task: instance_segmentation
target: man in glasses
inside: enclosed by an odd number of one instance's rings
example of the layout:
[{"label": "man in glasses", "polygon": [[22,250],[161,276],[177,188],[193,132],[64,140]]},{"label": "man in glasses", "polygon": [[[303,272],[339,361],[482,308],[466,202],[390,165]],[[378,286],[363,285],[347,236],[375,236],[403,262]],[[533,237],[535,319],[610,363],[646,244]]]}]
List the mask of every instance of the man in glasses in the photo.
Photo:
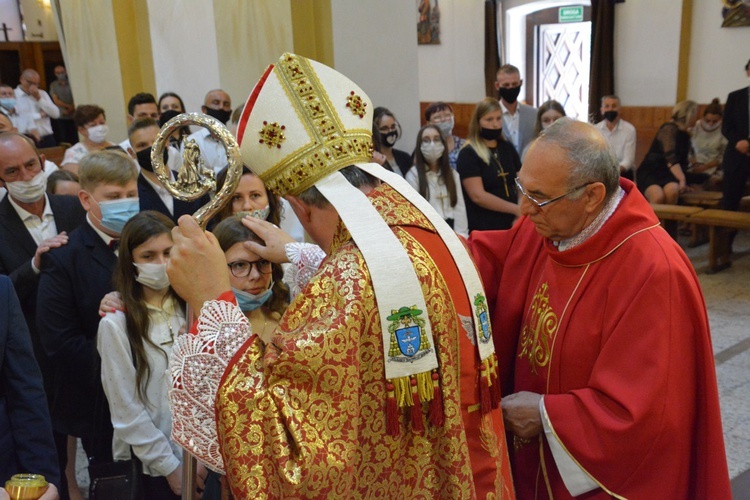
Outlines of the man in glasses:
[{"label": "man in glasses", "polygon": [[507,430],[515,436],[510,451],[515,454],[514,481],[518,498],[533,498],[536,491],[559,499],[586,494],[626,498],[730,498],[730,491],[707,315],[698,280],[687,257],[661,227],[651,208],[632,182],[620,178],[617,158],[602,135],[591,125],[563,118],[551,125],[530,148],[517,180],[521,201],[521,218],[510,231],[473,232],[470,242],[487,290],[503,386],[502,406]]}]

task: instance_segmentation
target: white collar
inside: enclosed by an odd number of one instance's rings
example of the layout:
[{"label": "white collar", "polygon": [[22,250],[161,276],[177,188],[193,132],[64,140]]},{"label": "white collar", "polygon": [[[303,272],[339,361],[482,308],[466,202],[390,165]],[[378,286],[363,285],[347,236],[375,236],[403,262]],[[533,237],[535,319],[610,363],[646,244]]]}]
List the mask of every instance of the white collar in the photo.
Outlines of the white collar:
[{"label": "white collar", "polygon": [[[13,198],[9,193],[8,196],[9,201],[23,222],[32,217],[36,217],[36,215],[29,212],[20,206]],[[47,194],[44,194],[45,204],[41,220],[44,220],[54,216],[49,201]]]}]

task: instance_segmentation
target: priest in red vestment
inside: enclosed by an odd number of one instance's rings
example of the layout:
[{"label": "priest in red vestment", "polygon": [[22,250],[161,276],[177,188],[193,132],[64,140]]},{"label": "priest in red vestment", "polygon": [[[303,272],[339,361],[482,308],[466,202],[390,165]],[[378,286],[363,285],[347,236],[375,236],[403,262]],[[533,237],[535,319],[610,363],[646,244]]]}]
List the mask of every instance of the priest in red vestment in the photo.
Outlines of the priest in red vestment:
[{"label": "priest in red vestment", "polygon": [[665,498],[731,498],[709,326],[703,297],[691,262],[660,225],[649,205],[630,181],[619,179],[617,160],[600,134],[591,125],[562,118],[545,131],[530,149],[518,178],[522,217],[510,231],[473,232],[469,242],[487,291],[504,391],[502,405],[507,430],[513,434],[511,456],[518,498],[617,498],[640,499]]},{"label": "priest in red vestment", "polygon": [[[486,301],[479,274],[462,242],[435,211],[402,178],[370,162],[372,105],[361,89],[330,67],[287,53],[259,81],[246,104],[238,128],[243,160],[275,192],[286,196],[305,229],[327,254],[319,269],[288,308],[267,346],[254,333],[234,352],[217,384],[215,414],[221,465],[235,498],[515,498],[499,402],[499,382]],[[224,257],[215,241],[186,216],[174,233],[175,244],[168,269],[172,286],[201,314],[195,336],[212,335],[210,342],[198,344],[188,358],[213,364],[212,354],[232,350],[232,339],[244,338],[250,328],[233,305]],[[201,366],[187,362],[173,370],[173,387],[186,403],[191,396],[184,391],[186,385],[200,386]],[[174,404],[175,428],[194,416],[194,407]]]}]

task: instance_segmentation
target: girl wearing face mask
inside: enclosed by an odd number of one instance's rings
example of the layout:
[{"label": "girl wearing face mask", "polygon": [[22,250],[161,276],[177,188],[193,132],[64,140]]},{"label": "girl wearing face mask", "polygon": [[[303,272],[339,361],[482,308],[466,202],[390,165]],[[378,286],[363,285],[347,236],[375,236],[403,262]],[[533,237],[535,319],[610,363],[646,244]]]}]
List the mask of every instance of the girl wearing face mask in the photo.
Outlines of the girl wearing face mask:
[{"label": "girl wearing face mask", "polygon": [[548,100],[541,105],[538,109],[536,123],[533,138],[524,149],[521,155],[522,162],[530,147],[533,140],[537,138],[541,133],[544,130],[557,120],[566,116],[565,110],[559,102],[555,100]]},{"label": "girl wearing face mask", "polygon": [[448,153],[448,158],[451,168],[456,169],[456,164],[459,152],[466,142],[465,140],[453,134],[455,122],[454,114],[452,108],[449,104],[442,102],[437,102],[429,105],[425,110],[424,115],[426,121],[438,127],[446,141],[446,146]]},{"label": "girl wearing face mask", "polygon": [[123,301],[125,312],[116,311],[106,314],[100,321],[97,338],[97,346],[101,359],[101,376],[114,427],[113,454],[115,460],[128,460],[131,456],[131,449],[142,463],[144,498],[163,499],[178,499],[181,492],[182,450],[170,440],[172,421],[168,401],[167,366],[175,337],[185,324],[183,303],[170,287],[166,267],[172,245],[171,231],[174,226],[173,222],[163,214],[152,211],[144,211],[133,217],[125,226],[121,235],[118,262],[113,275],[113,282]]},{"label": "girl wearing face mask", "polygon": [[502,110],[497,99],[487,97],[478,103],[471,118],[467,143],[459,154],[457,165],[464,193],[469,230],[509,229],[520,214],[516,189],[514,180],[521,165],[520,159],[512,144],[505,139],[502,133]]},{"label": "girl wearing face mask", "polygon": [[289,304],[289,288],[282,282],[283,274],[281,266],[263,259],[248,249],[244,242],[251,241],[262,244],[262,240],[244,225],[239,217],[232,216],[220,222],[214,229],[213,233],[225,253],[231,286],[240,307],[250,322],[253,331],[266,343],[270,341],[275,327]]},{"label": "girl wearing face mask", "polygon": [[426,199],[456,232],[464,237],[468,237],[468,225],[464,201],[458,173],[452,169],[449,163],[447,142],[440,129],[436,125],[428,124],[419,130],[415,151],[415,166],[410,169],[406,176],[406,180]]},{"label": "girl wearing face mask", "polygon": [[379,134],[380,144],[380,151],[385,157],[384,167],[404,177],[412,165],[411,154],[394,148],[394,146],[401,136],[401,129],[400,125],[391,111],[384,107],[378,107],[374,109],[373,126],[373,134]]},{"label": "girl wearing face mask", "polygon": [[692,129],[691,139],[693,154],[690,159],[691,164],[687,171],[687,183],[703,183],[706,188],[715,188],[720,186],[722,176],[719,170],[723,159],[724,151],[728,143],[727,139],[721,134],[721,125],[723,114],[719,99],[715,98],[705,109],[702,117]]},{"label": "girl wearing face mask", "polygon": [[60,166],[61,168],[77,174],[79,166],[80,160],[85,156],[91,152],[103,150],[114,145],[106,139],[109,131],[106,121],[105,111],[100,107],[96,105],[81,105],[77,107],[73,117],[79,134],[82,140],[66,150],[63,160]]}]

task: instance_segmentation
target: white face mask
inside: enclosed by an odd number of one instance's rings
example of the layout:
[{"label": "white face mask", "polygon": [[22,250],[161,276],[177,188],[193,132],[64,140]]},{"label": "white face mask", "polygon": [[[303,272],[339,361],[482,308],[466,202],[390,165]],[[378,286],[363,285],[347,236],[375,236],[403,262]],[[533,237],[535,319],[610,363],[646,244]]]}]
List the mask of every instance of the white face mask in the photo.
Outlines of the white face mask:
[{"label": "white face mask", "polygon": [[714,131],[720,127],[721,125],[721,121],[717,122],[716,123],[712,125],[707,125],[702,119],[701,121],[701,125],[704,130],[708,132]]},{"label": "white face mask", "polygon": [[136,281],[149,288],[156,290],[162,290],[166,288],[170,285],[169,279],[166,270],[166,263],[162,264],[154,263],[134,263],[134,265],[138,270]]},{"label": "white face mask", "polygon": [[445,148],[441,142],[432,142],[430,143],[421,143],[420,149],[425,158],[428,163],[433,163],[437,161],[441,157],[443,153]]},{"label": "white face mask", "polygon": [[6,182],[5,185],[11,197],[20,202],[25,203],[32,203],[41,199],[44,194],[46,187],[46,178],[43,172],[40,172],[28,181],[20,181]]},{"label": "white face mask", "polygon": [[440,130],[444,136],[444,137],[449,138],[452,134],[454,126],[454,118],[452,117],[448,120],[444,121],[437,124],[436,125]]},{"label": "white face mask", "polygon": [[109,130],[107,124],[102,124],[91,127],[87,129],[88,135],[89,140],[95,143],[101,143],[105,141]]}]

